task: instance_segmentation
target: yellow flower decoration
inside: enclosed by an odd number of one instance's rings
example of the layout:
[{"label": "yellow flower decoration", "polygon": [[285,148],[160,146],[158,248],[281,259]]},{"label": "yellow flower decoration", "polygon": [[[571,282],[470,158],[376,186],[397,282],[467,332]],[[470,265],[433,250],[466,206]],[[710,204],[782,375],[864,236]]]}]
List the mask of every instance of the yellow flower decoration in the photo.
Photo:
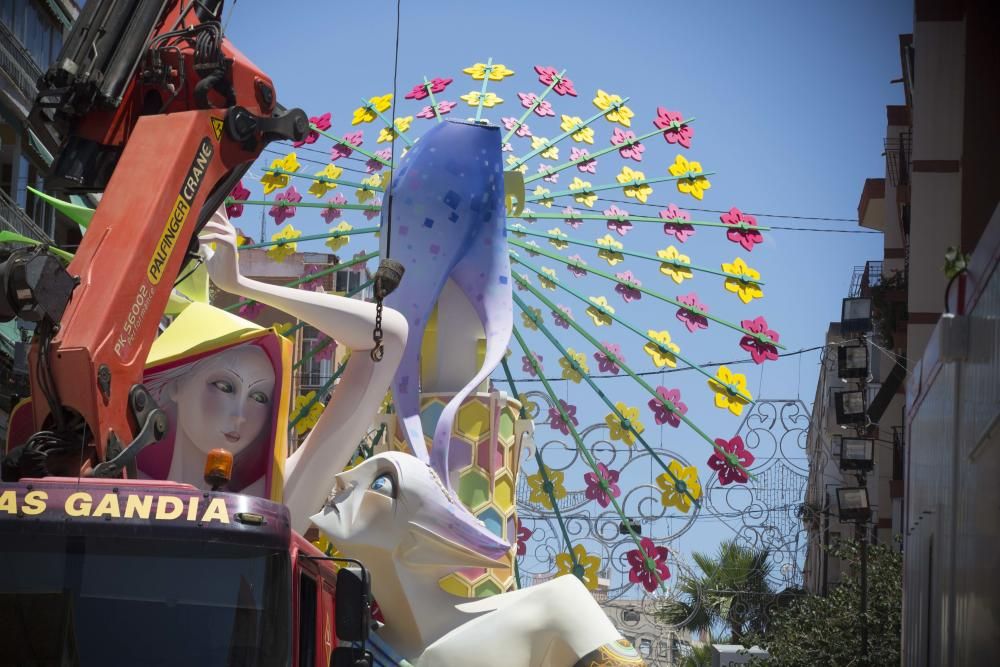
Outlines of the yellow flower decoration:
[{"label": "yellow flower decoration", "polygon": [[565,249],[569,244],[567,240],[563,240],[568,238],[568,236],[558,228],[554,228],[547,231],[550,237],[549,242],[553,247],[560,250]]},{"label": "yellow flower decoration", "polygon": [[679,346],[671,341],[671,337],[668,331],[662,331],[648,330],[647,334],[651,341],[646,343],[643,348],[646,353],[650,355],[656,367],[661,369],[664,365],[675,369],[677,364],[675,355],[680,352]]},{"label": "yellow flower decoration", "polygon": [[289,256],[296,252],[297,244],[293,241],[301,236],[301,232],[293,228],[290,222],[289,224],[270,237],[272,241],[283,242],[271,247],[266,253],[271,259],[278,262],[282,262]]},{"label": "yellow flower decoration", "polygon": [[623,166],[621,172],[616,176],[616,180],[620,183],[624,185],[623,191],[626,197],[632,198],[642,203],[646,203],[648,197],[653,191],[651,186],[642,182],[645,178],[644,172],[633,170],[627,166]]},{"label": "yellow flower decoration", "polygon": [[564,472],[552,470],[545,466],[545,475],[548,479],[549,484],[547,486],[541,472],[530,475],[526,478],[530,490],[529,501],[540,504],[547,509],[554,509],[550,495],[558,501],[566,497],[567,492],[564,486]]},{"label": "yellow flower decoration", "polygon": [[272,325],[272,327],[278,334],[286,337],[291,329],[295,326],[293,322],[286,322]]},{"label": "yellow flower decoration", "polygon": [[397,118],[394,124],[395,130],[385,127],[381,129],[377,139],[377,143],[391,142],[392,140],[408,130],[414,118],[412,115],[407,117]]},{"label": "yellow flower decoration", "polygon": [[353,114],[352,125],[357,125],[361,123],[367,123],[371,122],[377,118],[377,114],[387,110],[391,107],[392,93],[370,98],[367,104],[356,109]]},{"label": "yellow flower decoration", "polygon": [[[340,236],[333,236],[327,240],[325,244],[333,251],[337,251],[349,243],[350,236],[346,235],[342,235]],[[344,221],[333,228],[333,232],[345,232],[350,231],[354,228],[348,222]]]},{"label": "yellow flower decoration", "polygon": [[548,148],[540,153],[540,157],[545,159],[558,160],[559,158],[559,148],[554,145]]},{"label": "yellow flower decoration", "polygon": [[482,63],[475,63],[474,65],[463,69],[463,72],[469,75],[476,80],[482,80],[487,77],[493,81],[499,81],[514,74],[514,71],[509,69],[504,64],[495,64],[489,65]]},{"label": "yellow flower decoration", "polygon": [[710,189],[711,185],[706,176],[700,175],[703,170],[701,164],[695,161],[689,161],[682,155],[678,154],[675,159],[675,163],[668,168],[669,172],[676,177],[684,177],[677,181],[677,190],[684,194],[688,194],[701,201],[704,195],[704,190]]},{"label": "yellow flower decoration", "polygon": [[665,261],[660,266],[660,272],[674,280],[675,283],[680,284],[685,280],[693,278],[693,273],[691,269],[678,266],[678,264],[690,264],[690,258],[682,254],[674,246],[670,246],[666,249],[657,251],[657,256]]},{"label": "yellow flower decoration", "polygon": [[293,415],[301,415],[295,425],[296,434],[301,435],[315,426],[315,425],[323,411],[324,406],[320,401],[316,401],[308,408],[308,412],[303,413],[309,403],[315,399],[316,391],[311,391],[304,395],[299,395],[296,399]]},{"label": "yellow flower decoration", "polygon": [[544,276],[539,276],[539,280],[542,287],[549,290],[555,290],[557,285],[557,275],[555,269],[542,267],[541,272]]},{"label": "yellow flower decoration", "polygon": [[[556,555],[555,562],[557,569],[557,576],[573,575],[578,577],[589,590],[596,590],[598,585],[598,572],[601,560],[599,556],[590,554],[586,550],[582,544],[573,547],[572,556],[568,551]],[[572,564],[575,556],[577,565]]]},{"label": "yellow flower decoration", "polygon": [[726,290],[737,294],[743,303],[750,303],[754,298],[763,298],[763,290],[756,281],[760,279],[760,273],[750,267],[740,258],[736,258],[732,264],[723,263],[721,267],[724,272],[744,276],[749,279],[744,279],[732,277],[726,277],[724,285]]},{"label": "yellow flower decoration", "polygon": [[615,407],[619,414],[613,412],[606,415],[605,421],[609,428],[610,436],[613,441],[621,441],[630,446],[635,445],[636,435],[644,432],[644,425],[639,421],[640,411],[638,407],[627,406],[622,402],[616,402]]},{"label": "yellow flower decoration", "polygon": [[522,319],[526,328],[537,331],[539,327],[535,320],[539,321],[542,319],[541,314],[541,310],[538,308],[529,308],[530,313],[522,311],[521,314]]},{"label": "yellow flower decoration", "polygon": [[608,303],[607,298],[602,296],[598,297],[590,296],[589,300],[593,305],[587,308],[586,313],[594,322],[595,326],[610,326],[613,320],[612,316],[616,310]]},{"label": "yellow flower decoration", "polygon": [[589,373],[589,368],[586,362],[586,354],[577,352],[572,348],[567,348],[566,353],[568,355],[559,359],[559,363],[562,369],[561,377],[569,380],[575,383],[579,384],[582,379],[583,375]]},{"label": "yellow flower decoration", "polygon": [[634,112],[628,107],[623,105],[623,100],[619,95],[611,94],[599,89],[592,103],[599,109],[607,112],[603,115],[609,122],[616,122],[626,127],[630,127],[631,120],[634,116]]},{"label": "yellow flower decoration", "polygon": [[517,156],[509,155],[505,161],[508,167],[509,167],[514,171],[518,171],[523,174],[526,173],[528,168],[526,164],[522,164],[517,167],[513,166],[516,165],[518,161]]},{"label": "yellow flower decoration", "polygon": [[[338,184],[317,180],[308,188],[308,192],[318,198],[322,198],[331,190],[336,188]],[[339,179],[344,169],[333,164],[328,164],[324,169],[314,175],[319,178]]]},{"label": "yellow flower decoration", "polygon": [[482,107],[491,108],[499,104],[503,103],[504,100],[491,92],[487,92],[485,95],[481,95],[480,91],[472,91],[459,97],[463,100],[471,106],[478,106],[482,99]]},{"label": "yellow flower decoration", "polygon": [[725,366],[721,366],[715,378],[708,380],[708,385],[715,393],[715,407],[722,409],[727,409],[733,414],[737,416],[741,415],[744,406],[750,403],[753,397],[748,390],[746,376],[742,374],[732,372]]},{"label": "yellow flower decoration", "polygon": [[574,141],[591,144],[594,144],[594,131],[591,127],[584,126],[583,121],[579,116],[569,116],[564,114],[560,116],[562,120],[560,127],[565,132],[572,132],[571,137]]},{"label": "yellow flower decoration", "polygon": [[569,184],[568,189],[575,192],[574,196],[574,200],[591,208],[598,197],[596,193],[589,191],[593,184],[578,177],[574,177],[573,181]]},{"label": "yellow flower decoration", "polygon": [[668,470],[672,473],[677,482],[669,474],[665,473],[656,478],[656,482],[662,491],[661,502],[665,507],[675,507],[686,514],[692,506],[692,496],[696,501],[701,495],[701,488],[698,476],[698,472],[695,466],[682,466],[677,460],[672,460],[668,466]]},{"label": "yellow flower decoration", "polygon": [[[289,183],[290,177],[286,174],[279,174],[267,170],[260,180],[264,187],[264,193],[269,194],[275,190],[286,187]],[[294,152],[288,154],[282,158],[278,158],[272,161],[270,168],[271,170],[278,169],[289,172],[297,172],[301,167]]]},{"label": "yellow flower decoration", "polygon": [[609,234],[596,240],[597,245],[602,248],[598,253],[598,256],[606,260],[610,266],[614,266],[624,260],[624,255],[619,251],[623,249],[623,244],[619,242]]},{"label": "yellow flower decoration", "polygon": [[545,196],[550,194],[550,190],[541,186],[537,186],[533,192],[533,196],[541,197],[535,202],[550,209],[553,203],[553,198]]}]

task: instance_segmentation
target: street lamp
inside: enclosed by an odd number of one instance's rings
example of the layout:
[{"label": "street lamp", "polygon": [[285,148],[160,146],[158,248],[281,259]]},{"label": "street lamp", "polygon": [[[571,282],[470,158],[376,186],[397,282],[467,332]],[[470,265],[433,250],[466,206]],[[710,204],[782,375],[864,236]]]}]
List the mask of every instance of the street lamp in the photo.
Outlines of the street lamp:
[{"label": "street lamp", "polygon": [[872,330],[872,304],[870,298],[856,297],[843,298],[842,306],[841,329],[841,334],[858,333],[864,333]]},{"label": "street lamp", "polygon": [[867,377],[869,372],[868,369],[869,363],[867,346],[863,344],[842,345],[838,350],[838,375],[842,380],[857,379],[862,379]]},{"label": "street lamp", "polygon": [[874,440],[870,438],[843,437],[841,446],[840,469],[845,471],[852,470],[864,472],[871,471],[874,466]]},{"label": "street lamp", "polygon": [[835,394],[835,403],[836,423],[842,426],[864,424],[867,419],[863,392],[858,390],[853,391],[845,391]]},{"label": "street lamp", "polygon": [[841,487],[837,489],[838,514],[841,521],[865,521],[870,517],[871,511],[866,487]]}]

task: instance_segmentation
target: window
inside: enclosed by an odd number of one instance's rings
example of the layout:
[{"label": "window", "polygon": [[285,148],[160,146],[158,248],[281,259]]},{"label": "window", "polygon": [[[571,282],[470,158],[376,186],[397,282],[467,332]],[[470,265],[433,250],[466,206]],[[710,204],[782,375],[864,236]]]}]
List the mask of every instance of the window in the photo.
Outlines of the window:
[{"label": "window", "polygon": [[328,345],[335,345],[329,342],[328,338],[312,327],[306,325],[303,329],[303,335],[302,354],[304,359],[307,354],[312,356],[301,365],[300,384],[303,388],[318,387],[323,385],[331,377],[331,361],[322,354],[320,348],[324,347],[323,351],[331,356]]},{"label": "window", "polygon": [[336,273],[335,290],[338,293],[345,293],[353,291],[359,288],[361,284],[361,273],[349,270],[343,270]]},{"label": "window", "polygon": [[299,574],[299,621],[298,636],[299,640],[298,655],[298,665],[305,667],[315,665],[316,657],[315,635],[317,612],[317,588],[315,580],[304,572]]}]

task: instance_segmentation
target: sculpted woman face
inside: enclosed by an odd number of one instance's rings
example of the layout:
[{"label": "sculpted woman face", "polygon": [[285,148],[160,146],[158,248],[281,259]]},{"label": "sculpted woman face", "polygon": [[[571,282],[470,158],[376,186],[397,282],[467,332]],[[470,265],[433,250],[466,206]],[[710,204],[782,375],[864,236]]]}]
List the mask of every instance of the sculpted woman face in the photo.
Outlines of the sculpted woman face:
[{"label": "sculpted woman face", "polygon": [[207,453],[216,447],[224,447],[235,455],[254,442],[268,422],[271,415],[275,379],[274,370],[265,352],[255,345],[244,345],[213,356],[195,365],[191,372],[178,379],[174,385],[171,398],[177,405],[177,428],[200,452]]}]

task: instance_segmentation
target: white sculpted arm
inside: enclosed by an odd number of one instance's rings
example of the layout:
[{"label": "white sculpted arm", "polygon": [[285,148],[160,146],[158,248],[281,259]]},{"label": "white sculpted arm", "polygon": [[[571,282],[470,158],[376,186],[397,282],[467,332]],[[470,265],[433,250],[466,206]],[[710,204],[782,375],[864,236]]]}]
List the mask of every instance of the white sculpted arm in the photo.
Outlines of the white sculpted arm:
[{"label": "white sculpted arm", "polygon": [[[264,283],[240,275],[238,263],[236,233],[221,207],[206,225],[200,237],[210,277],[220,289],[271,306],[307,323],[353,352],[330,402],[302,445],[290,456],[285,465],[284,500],[290,511],[293,529],[302,532],[309,526],[309,518],[321,506],[334,482],[334,477],[346,465],[371,426],[400,361],[407,337],[407,324],[401,313],[384,307],[382,319],[384,356],[380,363],[373,362],[367,351],[374,347],[372,336],[375,319],[375,305],[360,300]],[[210,242],[217,243],[214,254],[206,245]]]}]

